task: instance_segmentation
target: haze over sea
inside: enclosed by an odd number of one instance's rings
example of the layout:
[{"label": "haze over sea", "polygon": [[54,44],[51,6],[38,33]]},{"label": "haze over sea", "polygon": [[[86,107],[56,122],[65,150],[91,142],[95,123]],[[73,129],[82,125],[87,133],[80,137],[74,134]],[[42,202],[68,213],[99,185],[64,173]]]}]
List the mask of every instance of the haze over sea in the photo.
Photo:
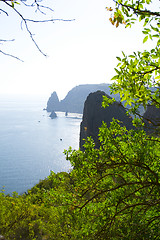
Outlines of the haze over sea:
[{"label": "haze over sea", "polygon": [[55,119],[51,119],[46,111],[43,111],[47,103],[47,98],[43,98],[37,97],[33,98],[23,97],[11,97],[1,96],[0,99],[0,190],[4,189],[6,194],[11,194],[14,190],[20,194],[28,190],[42,179],[48,176],[51,170],[55,172],[68,171],[71,167],[70,162],[65,160],[65,156],[63,153],[64,149],[68,149],[70,145],[74,149],[78,149],[79,145],[79,140],[80,124],[82,115],[78,114],[70,114],[65,118],[65,113],[57,112],[58,117]]}]

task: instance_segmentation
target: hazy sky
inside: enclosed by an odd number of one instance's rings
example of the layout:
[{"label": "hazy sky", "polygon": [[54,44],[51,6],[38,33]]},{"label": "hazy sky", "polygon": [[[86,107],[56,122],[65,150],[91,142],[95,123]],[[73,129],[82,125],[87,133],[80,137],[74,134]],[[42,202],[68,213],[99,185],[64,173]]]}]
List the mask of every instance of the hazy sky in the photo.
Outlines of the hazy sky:
[{"label": "hazy sky", "polygon": [[[60,22],[40,24],[30,24],[31,31],[35,34],[35,38],[38,44],[43,51],[48,54],[47,58],[40,54],[34,45],[25,29],[21,30],[20,19],[14,13],[10,12],[8,17],[3,14],[0,15],[0,25],[1,39],[17,39],[13,42],[10,42],[0,45],[0,49],[23,59],[23,63],[14,59],[5,56],[0,54],[0,94],[41,94],[49,96],[53,91],[57,91],[58,95],[60,99],[64,98],[68,91],[75,86],[81,84],[104,83],[110,83],[110,79],[114,76],[114,68],[117,62],[116,56],[121,56],[122,49],[126,53],[131,53],[135,51],[147,48],[147,44],[150,45],[153,43],[142,44],[143,38],[141,31],[141,27],[139,24],[130,29],[125,29],[123,25],[116,29],[109,21],[110,13],[106,11],[106,6],[112,6],[113,0],[45,0],[55,11],[48,15],[54,18],[75,19],[73,22]],[[32,18],[36,14],[32,14],[32,9],[24,10],[25,16]],[[159,0],[154,0],[158,9]],[[4,5],[0,1],[0,8]]]}]

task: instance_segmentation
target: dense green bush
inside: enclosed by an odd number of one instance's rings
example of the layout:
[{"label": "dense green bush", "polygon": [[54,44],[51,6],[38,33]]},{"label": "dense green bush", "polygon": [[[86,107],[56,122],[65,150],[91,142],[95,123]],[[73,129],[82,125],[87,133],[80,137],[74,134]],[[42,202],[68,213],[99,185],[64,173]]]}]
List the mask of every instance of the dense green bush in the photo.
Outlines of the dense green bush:
[{"label": "dense green bush", "polygon": [[[114,240],[133,240],[160,239],[160,227],[159,223],[160,219],[160,146],[159,133],[154,136],[147,135],[143,128],[143,117],[139,115],[138,108],[141,104],[145,107],[149,104],[158,107],[160,102],[159,94],[160,80],[159,76],[160,70],[160,58],[159,46],[160,42],[159,19],[160,13],[147,10],[147,5],[150,6],[151,0],[128,1],[118,0],[115,3],[115,9],[107,8],[112,14],[110,21],[118,27],[120,23],[130,26],[137,20],[133,16],[138,17],[140,21],[144,21],[144,32],[145,36],[144,41],[155,38],[155,47],[150,51],[146,51],[132,54],[128,57],[123,53],[123,59],[118,57],[119,63],[116,69],[117,74],[112,80],[116,80],[112,87],[113,92],[120,92],[121,100],[125,100],[127,104],[131,105],[129,111],[138,116],[140,118],[134,118],[135,130],[127,131],[126,127],[121,127],[118,121],[114,119],[109,128],[104,122],[99,131],[99,136],[100,146],[97,150],[93,141],[90,137],[85,141],[84,151],[70,149],[65,151],[66,159],[70,161],[73,167],[70,173],[61,172],[56,174],[52,172],[49,176],[34,187],[27,194],[19,195],[15,193],[11,196],[0,193],[0,234],[4,235],[8,240],[17,240],[21,239],[26,240],[68,239],[79,240],[83,239],[88,240],[97,239],[101,240],[105,239]],[[112,103],[105,97],[103,107]],[[153,93],[150,87],[155,87]]]}]

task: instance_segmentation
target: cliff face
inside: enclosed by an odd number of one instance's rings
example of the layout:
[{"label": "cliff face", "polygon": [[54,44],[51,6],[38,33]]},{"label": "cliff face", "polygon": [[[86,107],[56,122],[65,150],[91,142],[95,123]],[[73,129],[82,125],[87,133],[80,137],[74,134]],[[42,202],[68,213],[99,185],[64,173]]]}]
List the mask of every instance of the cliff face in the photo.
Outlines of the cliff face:
[{"label": "cliff face", "polygon": [[111,98],[104,92],[100,91],[96,91],[98,92],[90,93],[86,100],[84,105],[83,118],[80,129],[80,149],[83,150],[84,139],[85,139],[89,136],[91,136],[94,140],[97,148],[99,147],[98,138],[99,127],[102,125],[102,121],[106,122],[108,127],[109,125],[110,127],[110,122],[111,122],[113,118],[117,119],[123,122],[122,126],[126,126],[128,130],[133,128],[132,122],[132,118],[126,115],[126,111],[123,106],[118,103],[119,102],[114,102],[113,104],[106,108],[102,108],[103,95],[107,95],[107,97]]},{"label": "cliff face", "polygon": [[[110,95],[110,87],[109,89],[110,84],[84,84],[86,85],[81,85],[77,86],[70,90],[64,99],[59,102],[59,100],[57,101],[58,98],[56,93],[54,92],[49,99],[47,105],[47,111],[50,112],[54,110],[55,111],[59,111],[77,113],[83,113],[84,102],[89,94],[90,93],[99,90],[103,91],[109,95]],[[114,95],[115,98],[118,99],[118,95]]]},{"label": "cliff face", "polygon": [[147,108],[147,109],[143,116],[144,117],[145,125],[145,129],[147,133],[150,133],[155,131],[157,127],[160,127],[160,108],[156,108],[156,107],[152,105],[148,105]]}]

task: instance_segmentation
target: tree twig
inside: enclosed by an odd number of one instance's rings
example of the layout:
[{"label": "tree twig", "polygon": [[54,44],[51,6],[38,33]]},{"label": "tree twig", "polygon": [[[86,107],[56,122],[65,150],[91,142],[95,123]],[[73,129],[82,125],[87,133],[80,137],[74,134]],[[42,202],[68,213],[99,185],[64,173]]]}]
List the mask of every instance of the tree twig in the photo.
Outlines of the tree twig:
[{"label": "tree twig", "polygon": [[22,62],[25,62],[23,60],[15,56],[8,53],[4,52],[1,50],[0,49],[0,53],[2,53],[2,54],[16,59]]},{"label": "tree twig", "polygon": [[[59,21],[69,22],[75,20],[73,19],[52,19],[54,18],[42,20],[37,20],[26,18],[22,15],[23,14],[14,7],[11,1],[12,0],[1,0],[1,1],[14,11],[21,19],[21,28],[23,22],[25,26],[25,28],[34,44],[40,53],[46,57],[47,55],[42,51],[37,42],[33,36],[34,35],[30,29],[28,25],[28,22],[37,23],[45,23]],[[46,14],[39,8],[44,8],[48,10],[53,12],[53,8],[52,10],[50,7],[39,4],[37,0],[33,0],[35,1],[31,4],[29,4],[25,3],[25,0],[20,0],[20,2],[24,4],[27,7],[37,7],[36,11],[38,11],[43,14]],[[7,53],[6,54],[2,51],[0,52],[8,56],[11,56],[19,60],[20,60],[19,58]],[[8,17],[8,13],[2,9],[0,9],[0,11],[1,11],[7,14]]]}]

